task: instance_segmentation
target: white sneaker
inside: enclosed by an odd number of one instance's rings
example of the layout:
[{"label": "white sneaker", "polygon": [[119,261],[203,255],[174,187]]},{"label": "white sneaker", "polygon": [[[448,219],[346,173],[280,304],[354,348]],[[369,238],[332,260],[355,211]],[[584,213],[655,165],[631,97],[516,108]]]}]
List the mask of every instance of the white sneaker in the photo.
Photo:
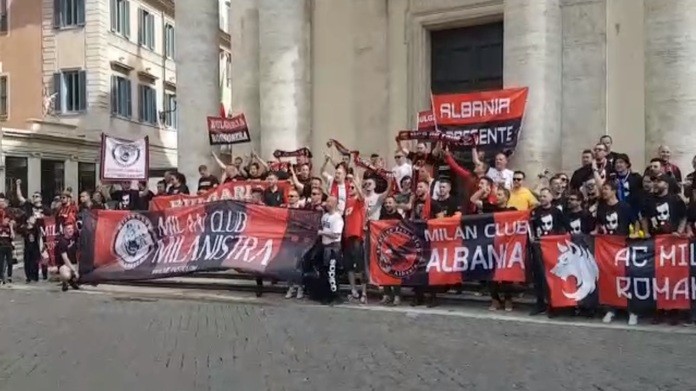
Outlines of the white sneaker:
[{"label": "white sneaker", "polygon": [[293,297],[294,292],[294,288],[292,285],[288,290],[285,296],[286,299],[289,299]]},{"label": "white sneaker", "polygon": [[630,313],[629,314],[628,326],[634,326],[638,324],[638,317],[636,314]]},{"label": "white sneaker", "polygon": [[299,299],[303,299],[304,297],[303,289],[300,285],[300,287],[298,287],[297,294],[296,298]]},{"label": "white sneaker", "polygon": [[614,317],[615,317],[615,313],[612,311],[608,311],[605,315],[602,321],[604,322],[602,323],[611,323]]}]

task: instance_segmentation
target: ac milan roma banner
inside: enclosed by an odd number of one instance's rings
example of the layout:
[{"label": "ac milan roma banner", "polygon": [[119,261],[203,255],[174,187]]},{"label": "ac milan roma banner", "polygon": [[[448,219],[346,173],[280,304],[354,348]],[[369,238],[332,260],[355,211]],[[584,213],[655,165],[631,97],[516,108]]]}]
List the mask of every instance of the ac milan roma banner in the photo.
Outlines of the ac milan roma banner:
[{"label": "ac milan roma banner", "polygon": [[470,139],[476,140],[479,149],[489,151],[514,151],[518,141],[528,93],[527,87],[510,89],[461,94],[433,95],[432,100],[434,116],[434,122],[439,130],[455,138]]},{"label": "ac milan roma banner", "polygon": [[625,309],[635,313],[644,313],[658,310],[689,310],[696,300],[696,243],[686,238],[667,235],[635,240],[617,236],[604,236],[564,235],[543,238],[540,245],[550,296],[550,305],[557,308],[577,306],[591,307],[597,304],[614,308]]},{"label": "ac milan roma banner", "polygon": [[212,145],[226,145],[250,142],[250,136],[248,126],[244,114],[240,114],[232,117],[207,117],[208,128],[210,143]]},{"label": "ac milan roma banner", "polygon": [[421,221],[378,221],[370,222],[370,246],[369,269],[371,284],[386,286],[402,285],[411,286],[444,285],[458,284],[466,280],[485,280],[513,282],[525,282],[525,264],[529,227],[528,223],[529,211],[520,211]]},{"label": "ac milan roma banner", "polygon": [[[170,208],[176,208],[201,204],[222,200],[229,200],[248,201],[253,189],[259,187],[263,189],[268,188],[268,182],[262,181],[233,181],[222,184],[217,187],[199,195],[192,195],[182,194],[166,196],[161,196],[153,198],[150,203],[150,211],[163,211]],[[289,181],[278,181],[278,187],[285,195],[290,187]]]},{"label": "ac milan roma banner", "polygon": [[315,243],[320,225],[320,212],[268,207],[232,201],[219,201],[202,205],[167,210],[161,212],[95,211],[85,214],[80,235],[81,245],[80,270],[83,279],[90,282],[163,278],[192,272],[232,268],[290,281],[299,281],[301,277],[300,263],[305,254]]},{"label": "ac milan roma banner", "polygon": [[100,176],[102,181],[130,181],[134,180],[145,181],[149,178],[149,140],[147,136],[137,140],[126,140],[113,137],[102,134],[102,138],[100,162]]}]

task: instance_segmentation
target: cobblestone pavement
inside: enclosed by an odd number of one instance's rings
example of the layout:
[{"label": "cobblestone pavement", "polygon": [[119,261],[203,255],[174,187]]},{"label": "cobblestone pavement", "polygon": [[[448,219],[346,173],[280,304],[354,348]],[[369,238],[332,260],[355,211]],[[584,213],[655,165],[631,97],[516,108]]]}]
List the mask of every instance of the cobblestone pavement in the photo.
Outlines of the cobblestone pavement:
[{"label": "cobblestone pavement", "polygon": [[287,304],[269,305],[132,298],[49,291],[0,289],[0,390],[138,391],[143,390],[189,391],[198,390],[438,390],[533,391],[586,390],[612,391],[621,390],[696,390],[693,361],[696,356],[695,335],[639,330],[632,331],[417,314],[394,311],[386,312]]}]

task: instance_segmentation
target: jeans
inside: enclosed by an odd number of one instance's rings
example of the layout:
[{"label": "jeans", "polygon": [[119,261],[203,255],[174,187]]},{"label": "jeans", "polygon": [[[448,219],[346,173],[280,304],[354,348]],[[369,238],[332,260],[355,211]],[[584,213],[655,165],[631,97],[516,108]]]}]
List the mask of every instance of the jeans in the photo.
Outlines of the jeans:
[{"label": "jeans", "polygon": [[529,265],[531,270],[537,307],[540,308],[544,307],[548,297],[545,275],[545,271],[542,258],[541,257],[541,249],[539,243],[531,243],[531,256],[529,259]]},{"label": "jeans", "polygon": [[25,249],[24,260],[24,268],[27,281],[39,281],[39,266],[41,259],[41,253],[33,253]]},{"label": "jeans", "polygon": [[12,261],[13,252],[12,247],[2,246],[0,249],[0,280],[5,281],[5,270],[7,270],[7,277],[12,279],[12,272],[13,268]]},{"label": "jeans", "polygon": [[[504,300],[508,301],[512,299],[512,293],[510,289],[513,283],[504,282],[500,282],[490,281],[489,286],[491,298],[496,301],[501,302]],[[501,293],[504,296],[501,299]]]}]

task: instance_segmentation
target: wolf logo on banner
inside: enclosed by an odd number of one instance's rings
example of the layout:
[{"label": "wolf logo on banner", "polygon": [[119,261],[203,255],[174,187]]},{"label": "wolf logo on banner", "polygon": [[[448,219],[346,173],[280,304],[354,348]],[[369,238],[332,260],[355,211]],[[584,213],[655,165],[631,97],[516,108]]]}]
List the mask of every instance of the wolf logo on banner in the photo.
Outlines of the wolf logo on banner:
[{"label": "wolf logo on banner", "polygon": [[113,253],[117,256],[119,263],[123,269],[128,270],[134,269],[147,260],[147,259],[155,249],[154,228],[151,222],[143,216],[134,214],[123,219],[116,230],[113,245]]},{"label": "wolf logo on banner", "polygon": [[120,139],[102,134],[101,159],[101,179],[104,181],[126,181],[137,180],[142,181],[147,180],[149,172],[149,142],[147,137],[136,140],[128,140]]},{"label": "wolf logo on banner", "polygon": [[559,254],[558,263],[551,269],[550,273],[556,276],[565,282],[571,277],[575,278],[577,288],[575,292],[567,292],[564,288],[562,292],[567,298],[580,302],[586,298],[595,291],[599,275],[598,267],[594,258],[587,248],[581,247],[574,243],[567,241],[565,246],[560,243],[557,244]]}]

